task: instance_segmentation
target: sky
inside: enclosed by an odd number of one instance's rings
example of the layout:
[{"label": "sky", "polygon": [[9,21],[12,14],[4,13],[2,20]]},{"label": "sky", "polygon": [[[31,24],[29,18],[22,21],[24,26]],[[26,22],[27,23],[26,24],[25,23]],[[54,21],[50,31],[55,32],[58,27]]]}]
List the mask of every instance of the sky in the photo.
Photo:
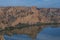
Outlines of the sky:
[{"label": "sky", "polygon": [[0,6],[34,6],[41,7],[54,8],[60,8],[60,0],[0,0]]}]

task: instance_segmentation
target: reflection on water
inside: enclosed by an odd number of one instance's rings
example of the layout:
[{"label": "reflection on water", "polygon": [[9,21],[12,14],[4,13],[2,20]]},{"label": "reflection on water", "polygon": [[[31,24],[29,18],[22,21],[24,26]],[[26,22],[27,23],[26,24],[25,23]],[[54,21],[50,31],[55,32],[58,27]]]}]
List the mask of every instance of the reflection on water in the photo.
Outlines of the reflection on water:
[{"label": "reflection on water", "polygon": [[42,29],[44,30],[37,35],[37,39],[42,40],[60,40],[60,28],[44,28],[46,29]]},{"label": "reflection on water", "polygon": [[4,38],[7,40],[32,40],[29,36],[25,35],[15,34],[12,36],[4,35]]},{"label": "reflection on water", "polygon": [[[60,40],[60,28],[52,28],[47,26],[47,28],[44,28],[42,31],[37,34],[36,40]],[[27,35],[22,34],[24,35],[19,34],[15,34],[11,36],[5,35],[4,36],[5,40],[32,40],[32,38],[31,38]]]}]

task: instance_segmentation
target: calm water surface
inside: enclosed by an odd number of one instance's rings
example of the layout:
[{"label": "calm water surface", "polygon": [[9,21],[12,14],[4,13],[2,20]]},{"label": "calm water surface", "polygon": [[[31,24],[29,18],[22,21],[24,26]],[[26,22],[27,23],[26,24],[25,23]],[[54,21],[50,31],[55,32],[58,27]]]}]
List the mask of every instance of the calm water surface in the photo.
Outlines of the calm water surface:
[{"label": "calm water surface", "polygon": [[[36,40],[60,40],[60,28],[55,28],[47,27],[49,28],[44,28],[42,31],[37,34]],[[32,40],[32,38],[31,38],[27,35],[22,34],[24,35],[19,34],[15,34],[12,36],[4,35],[5,40]]]}]

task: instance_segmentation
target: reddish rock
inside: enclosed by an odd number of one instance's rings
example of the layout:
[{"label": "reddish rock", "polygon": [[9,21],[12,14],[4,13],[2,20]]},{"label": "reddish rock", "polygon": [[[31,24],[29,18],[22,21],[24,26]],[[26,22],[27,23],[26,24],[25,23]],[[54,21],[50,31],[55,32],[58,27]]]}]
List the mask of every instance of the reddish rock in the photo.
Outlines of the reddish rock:
[{"label": "reddish rock", "polygon": [[23,23],[34,24],[38,22],[49,23],[60,23],[60,9],[54,8],[38,8],[34,6],[32,7],[0,7],[0,28],[4,28],[3,29],[6,27],[10,26],[14,26],[20,23]]}]

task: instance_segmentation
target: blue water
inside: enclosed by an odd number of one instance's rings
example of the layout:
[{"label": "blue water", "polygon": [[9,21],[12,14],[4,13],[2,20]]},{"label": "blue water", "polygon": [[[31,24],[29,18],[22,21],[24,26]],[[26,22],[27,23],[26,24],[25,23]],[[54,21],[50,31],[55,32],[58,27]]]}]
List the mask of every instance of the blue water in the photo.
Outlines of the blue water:
[{"label": "blue water", "polygon": [[15,34],[12,36],[4,35],[5,40],[32,40],[29,36],[25,35]]},{"label": "blue water", "polygon": [[[36,40],[60,40],[60,28],[53,28],[47,27],[49,28],[44,28],[41,32],[37,34]],[[5,40],[32,40],[32,38],[27,35],[22,34],[24,35],[19,34],[15,34],[12,36],[4,35]]]},{"label": "blue water", "polygon": [[44,30],[42,31],[37,35],[37,39],[40,40],[60,40],[60,28],[44,28],[46,29],[42,29]]}]

